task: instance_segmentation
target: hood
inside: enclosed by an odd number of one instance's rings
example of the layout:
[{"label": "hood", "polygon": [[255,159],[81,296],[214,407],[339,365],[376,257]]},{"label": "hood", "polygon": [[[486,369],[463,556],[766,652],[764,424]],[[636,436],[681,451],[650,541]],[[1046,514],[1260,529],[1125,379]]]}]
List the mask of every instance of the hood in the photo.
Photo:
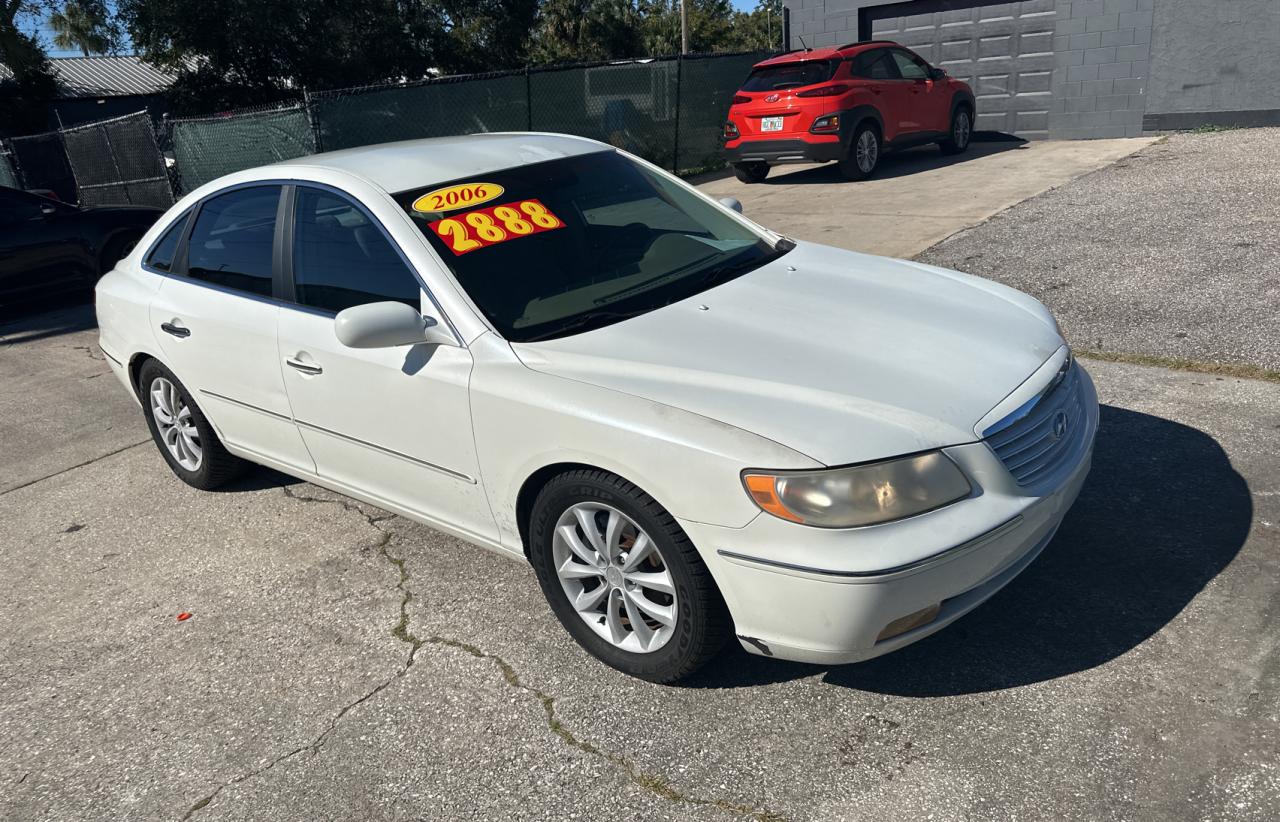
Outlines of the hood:
[{"label": "hood", "polygon": [[512,344],[517,355],[529,368],[657,401],[764,436],[827,465],[849,464],[973,441],[975,423],[1020,385],[1063,344],[1047,310],[1033,298],[992,282],[912,262],[866,255],[802,242],[791,252],[752,272],[670,306],[596,330],[551,341]]}]

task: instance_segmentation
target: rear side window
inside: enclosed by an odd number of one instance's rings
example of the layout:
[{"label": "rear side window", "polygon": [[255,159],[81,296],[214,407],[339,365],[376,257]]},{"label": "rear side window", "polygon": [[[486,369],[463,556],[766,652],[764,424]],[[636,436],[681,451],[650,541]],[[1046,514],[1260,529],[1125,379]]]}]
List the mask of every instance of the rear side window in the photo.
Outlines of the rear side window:
[{"label": "rear side window", "polygon": [[740,90],[751,92],[775,91],[812,85],[830,80],[834,74],[839,61],[812,61],[792,63],[755,69]]},{"label": "rear side window", "polygon": [[277,212],[281,190],[279,186],[263,186],[240,189],[216,196],[204,202],[199,211],[188,242],[187,275],[191,278],[262,296],[272,296],[272,251]]},{"label": "rear side window", "polygon": [[857,54],[853,59],[851,71],[852,76],[866,79],[879,80],[900,79],[895,63],[886,49],[876,49]]},{"label": "rear side window", "polygon": [[415,276],[380,229],[364,212],[345,197],[318,189],[299,187],[295,208],[296,217],[292,263],[296,303],[335,312],[357,305],[383,301],[398,301],[420,308],[420,286]]},{"label": "rear side window", "polygon": [[180,239],[189,218],[189,212],[179,217],[162,236],[152,248],[144,263],[148,266],[161,271],[167,272],[171,271]]}]

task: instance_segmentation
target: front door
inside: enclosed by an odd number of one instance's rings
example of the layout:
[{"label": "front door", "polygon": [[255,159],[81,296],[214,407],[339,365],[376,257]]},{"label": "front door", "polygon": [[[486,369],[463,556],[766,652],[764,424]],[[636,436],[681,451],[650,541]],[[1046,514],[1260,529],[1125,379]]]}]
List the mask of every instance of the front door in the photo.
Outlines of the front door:
[{"label": "front door", "polygon": [[[153,331],[166,363],[213,422],[224,442],[308,472],[315,469],[292,419],[277,354],[276,330],[279,308],[272,298],[273,244],[281,186],[271,185],[236,189],[206,200],[197,211],[186,248],[163,281],[148,310]],[[147,262],[158,270],[166,270],[165,260],[151,259],[164,250],[166,237],[154,249]]]},{"label": "front door", "polygon": [[284,367],[285,383],[297,425],[321,476],[469,533],[495,540],[498,531],[481,486],[471,424],[469,387],[472,359],[466,347],[428,344],[371,349],[346,348],[335,336],[334,315],[345,308],[378,301],[403,301],[421,310],[425,299],[418,278],[374,219],[347,197],[326,189],[297,187],[291,261],[294,306],[280,308],[278,361]]},{"label": "front door", "polygon": [[904,134],[924,132],[935,133],[948,131],[949,101],[940,100],[946,93],[945,85],[932,79],[930,66],[915,54],[901,49],[893,49],[892,54],[907,89],[907,100],[903,110],[902,130]]}]

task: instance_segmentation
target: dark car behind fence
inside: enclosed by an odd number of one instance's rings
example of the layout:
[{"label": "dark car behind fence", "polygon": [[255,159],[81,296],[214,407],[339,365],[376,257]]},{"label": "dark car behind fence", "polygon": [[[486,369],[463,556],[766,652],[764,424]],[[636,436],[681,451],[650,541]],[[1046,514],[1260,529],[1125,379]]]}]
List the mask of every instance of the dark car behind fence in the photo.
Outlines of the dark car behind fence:
[{"label": "dark car behind fence", "polygon": [[161,206],[215,178],[239,170],[314,153],[388,141],[498,131],[551,131],[590,137],[630,151],[668,170],[689,172],[720,166],[721,128],[737,88],[764,52],[714,55],[694,55],[548,67],[307,93],[301,102],[205,117],[167,119],[157,135],[146,112],[9,141],[10,164],[0,154],[0,185],[10,177],[22,187],[52,189],[65,201],[87,204],[125,203]]}]

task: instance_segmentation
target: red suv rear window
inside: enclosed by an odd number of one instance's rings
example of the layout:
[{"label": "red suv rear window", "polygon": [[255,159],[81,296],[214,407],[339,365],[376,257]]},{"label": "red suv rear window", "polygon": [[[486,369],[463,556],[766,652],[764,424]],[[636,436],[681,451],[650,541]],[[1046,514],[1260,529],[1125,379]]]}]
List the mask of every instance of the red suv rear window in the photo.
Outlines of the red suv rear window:
[{"label": "red suv rear window", "polygon": [[741,88],[742,91],[753,92],[774,91],[807,86],[828,81],[833,77],[839,61],[831,60],[799,62],[755,69]]}]

